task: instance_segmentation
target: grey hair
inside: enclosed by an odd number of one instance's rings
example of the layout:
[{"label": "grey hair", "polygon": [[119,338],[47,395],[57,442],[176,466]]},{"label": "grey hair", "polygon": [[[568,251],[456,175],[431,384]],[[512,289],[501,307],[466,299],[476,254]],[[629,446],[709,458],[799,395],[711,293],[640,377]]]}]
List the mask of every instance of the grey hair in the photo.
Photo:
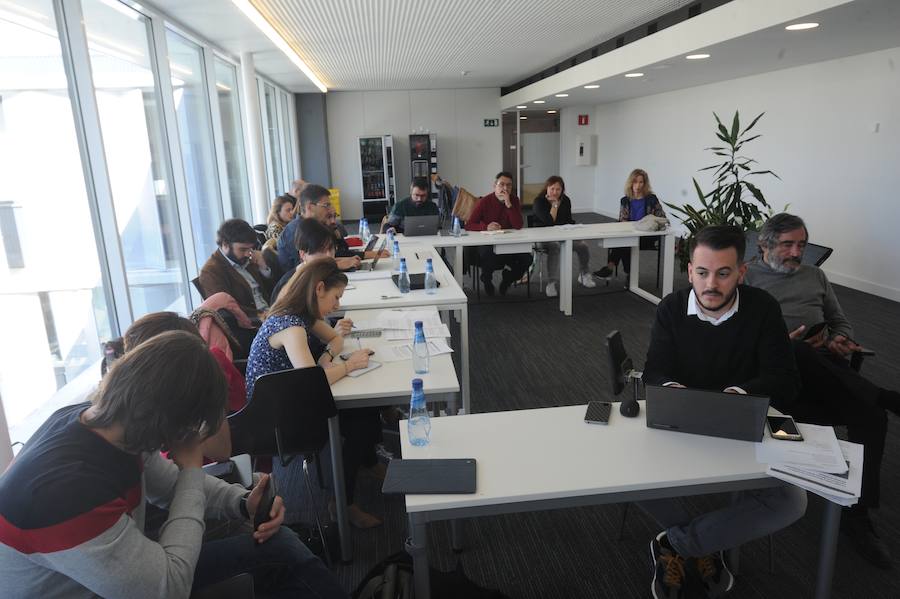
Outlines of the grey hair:
[{"label": "grey hair", "polygon": [[803,227],[807,240],[810,236],[804,222],[800,217],[786,213],[780,213],[771,217],[764,223],[759,232],[758,240],[758,244],[761,250],[765,248],[771,251],[776,247],[780,235]]}]

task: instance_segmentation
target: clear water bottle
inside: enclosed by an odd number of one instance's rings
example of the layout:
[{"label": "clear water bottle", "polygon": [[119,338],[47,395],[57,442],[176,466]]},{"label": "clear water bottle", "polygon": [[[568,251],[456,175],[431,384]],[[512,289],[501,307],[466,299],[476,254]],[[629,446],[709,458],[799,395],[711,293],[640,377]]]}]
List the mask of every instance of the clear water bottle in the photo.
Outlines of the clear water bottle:
[{"label": "clear water bottle", "polygon": [[367,219],[365,218],[361,218],[359,224],[359,235],[363,243],[368,243],[370,236],[371,236]]},{"label": "clear water bottle", "polygon": [[417,378],[412,380],[412,390],[408,423],[408,435],[410,443],[415,446],[424,446],[429,444],[431,425],[424,394],[422,379]]},{"label": "clear water bottle", "polygon": [[391,227],[387,232],[388,242],[388,247],[394,248],[393,247],[393,245],[395,241],[394,235],[394,231]]},{"label": "clear water bottle", "polygon": [[398,286],[401,294],[405,294],[410,292],[410,280],[407,268],[406,259],[404,258],[400,258],[399,274],[398,279]]},{"label": "clear water bottle", "polygon": [[436,280],[433,268],[433,262],[431,258],[427,258],[426,260],[424,284],[425,290],[427,294],[435,294],[437,291],[437,280]]},{"label": "clear water bottle", "polygon": [[454,215],[452,222],[451,235],[457,237],[461,236],[461,225],[460,220],[458,216]]},{"label": "clear water bottle", "polygon": [[412,358],[414,370],[416,374],[425,374],[429,372],[430,366],[430,359],[427,342],[424,332],[423,321],[415,321],[414,326],[414,338],[412,348]]},{"label": "clear water bottle", "polygon": [[394,240],[392,245],[392,249],[393,271],[400,271],[401,257],[399,245],[399,241]]}]

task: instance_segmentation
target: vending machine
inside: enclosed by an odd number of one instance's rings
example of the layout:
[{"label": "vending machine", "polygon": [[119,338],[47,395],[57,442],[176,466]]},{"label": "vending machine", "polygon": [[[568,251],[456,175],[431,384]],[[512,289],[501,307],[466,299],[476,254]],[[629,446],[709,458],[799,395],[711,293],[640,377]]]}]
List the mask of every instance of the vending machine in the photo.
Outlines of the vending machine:
[{"label": "vending machine", "polygon": [[409,140],[411,157],[411,169],[410,167],[411,178],[422,176],[429,178],[431,181],[431,193],[432,199],[437,203],[438,195],[438,189],[434,182],[432,175],[438,174],[436,139],[436,134],[414,134],[409,136]]},{"label": "vending machine", "polygon": [[392,135],[387,135],[360,137],[359,144],[362,185],[363,214],[368,218],[374,218],[379,220],[388,212],[395,202],[395,188]]}]

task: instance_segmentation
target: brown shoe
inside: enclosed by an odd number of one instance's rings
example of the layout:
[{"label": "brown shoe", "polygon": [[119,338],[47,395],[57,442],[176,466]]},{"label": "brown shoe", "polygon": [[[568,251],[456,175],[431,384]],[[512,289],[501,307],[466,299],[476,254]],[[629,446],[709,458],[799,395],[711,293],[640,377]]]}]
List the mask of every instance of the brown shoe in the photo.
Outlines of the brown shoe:
[{"label": "brown shoe", "polygon": [[364,529],[369,529],[382,525],[382,520],[364,511],[358,506],[355,504],[348,505],[348,517],[350,522],[355,528]]}]

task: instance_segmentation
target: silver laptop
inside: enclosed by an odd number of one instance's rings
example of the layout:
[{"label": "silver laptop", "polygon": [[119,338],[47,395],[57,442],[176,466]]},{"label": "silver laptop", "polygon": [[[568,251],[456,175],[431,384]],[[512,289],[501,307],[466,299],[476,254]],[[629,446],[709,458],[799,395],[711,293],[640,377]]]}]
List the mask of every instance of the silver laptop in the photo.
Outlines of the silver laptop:
[{"label": "silver laptop", "polygon": [[368,260],[361,262],[360,266],[355,271],[371,271],[375,269],[387,242],[387,238],[386,234],[383,238],[381,243],[378,248],[375,258],[370,261]]},{"label": "silver laptop", "polygon": [[404,236],[415,236],[436,235],[438,230],[440,215],[428,215],[426,216],[408,216],[404,218],[403,224]]},{"label": "silver laptop", "polygon": [[646,385],[646,423],[648,427],[674,431],[748,441],[758,442],[762,440],[769,403],[769,397],[706,390]]}]

